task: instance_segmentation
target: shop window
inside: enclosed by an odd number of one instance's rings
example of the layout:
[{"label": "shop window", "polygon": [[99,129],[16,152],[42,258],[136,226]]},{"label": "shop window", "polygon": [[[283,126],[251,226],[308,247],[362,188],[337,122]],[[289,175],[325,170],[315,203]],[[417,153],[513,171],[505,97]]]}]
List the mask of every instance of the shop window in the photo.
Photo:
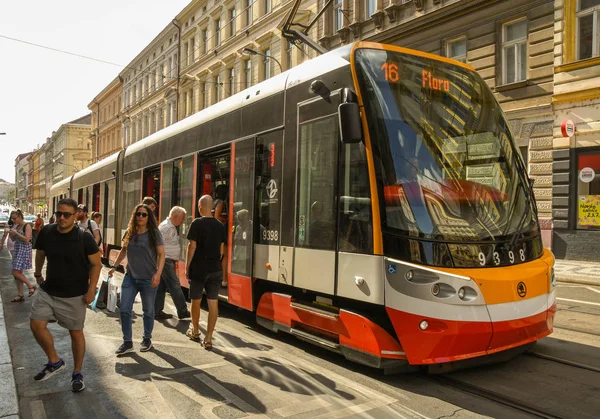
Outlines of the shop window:
[{"label": "shop window", "polygon": [[600,152],[592,154],[582,154],[578,156],[577,203],[577,228],[582,229],[591,229],[600,230]]},{"label": "shop window", "polygon": [[600,56],[600,0],[578,0],[577,9],[577,27],[576,31],[577,41],[577,60],[585,59]]}]

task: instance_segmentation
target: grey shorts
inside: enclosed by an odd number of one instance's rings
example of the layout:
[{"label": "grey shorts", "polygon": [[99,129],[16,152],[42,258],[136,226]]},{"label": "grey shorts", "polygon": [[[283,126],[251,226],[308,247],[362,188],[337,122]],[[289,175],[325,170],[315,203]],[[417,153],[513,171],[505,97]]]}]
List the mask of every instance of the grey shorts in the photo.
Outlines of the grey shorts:
[{"label": "grey shorts", "polygon": [[221,271],[208,274],[202,279],[197,279],[195,278],[189,281],[190,285],[189,294],[190,299],[194,300],[198,300],[202,299],[203,291],[206,290],[207,299],[212,300],[217,300],[222,280],[222,272]]},{"label": "grey shorts", "polygon": [[59,325],[69,330],[83,330],[86,316],[86,305],[83,295],[81,296],[66,298],[55,297],[48,294],[39,287],[32,305],[30,320],[38,320],[57,321]]}]

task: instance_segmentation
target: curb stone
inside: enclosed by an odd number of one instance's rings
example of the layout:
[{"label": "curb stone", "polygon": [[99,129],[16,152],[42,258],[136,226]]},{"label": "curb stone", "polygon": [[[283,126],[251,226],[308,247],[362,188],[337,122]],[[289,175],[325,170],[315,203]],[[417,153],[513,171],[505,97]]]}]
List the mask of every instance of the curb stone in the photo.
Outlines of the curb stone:
[{"label": "curb stone", "polygon": [[0,415],[4,418],[18,418],[19,412],[19,407],[11,357],[6,328],[3,309],[2,298],[0,294],[0,351],[5,356],[0,356]]}]

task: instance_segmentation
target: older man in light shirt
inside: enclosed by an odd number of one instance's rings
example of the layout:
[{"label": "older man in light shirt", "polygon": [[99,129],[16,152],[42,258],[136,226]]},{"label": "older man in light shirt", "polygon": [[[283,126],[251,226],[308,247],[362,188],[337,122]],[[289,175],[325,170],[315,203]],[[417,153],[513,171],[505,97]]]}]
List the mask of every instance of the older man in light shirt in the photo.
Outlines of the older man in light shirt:
[{"label": "older man in light shirt", "polygon": [[177,315],[179,319],[185,319],[191,317],[181,288],[179,279],[176,273],[176,266],[181,252],[179,235],[177,229],[184,221],[186,214],[186,209],[176,206],[170,210],[169,217],[158,226],[163,238],[166,259],[160,282],[155,299],[155,319],[169,319],[173,317],[172,315],[164,312],[165,296],[166,290],[170,293],[177,310]]}]

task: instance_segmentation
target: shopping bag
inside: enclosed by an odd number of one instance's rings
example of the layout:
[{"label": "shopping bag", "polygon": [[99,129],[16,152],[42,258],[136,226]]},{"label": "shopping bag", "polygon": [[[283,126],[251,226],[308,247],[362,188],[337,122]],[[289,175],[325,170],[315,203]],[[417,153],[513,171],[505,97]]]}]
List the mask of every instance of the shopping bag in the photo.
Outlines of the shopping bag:
[{"label": "shopping bag", "polygon": [[117,302],[117,297],[118,287],[112,280],[109,276],[108,283],[107,309],[111,312],[113,312],[116,310]]},{"label": "shopping bag", "polygon": [[99,311],[97,310],[106,307],[106,297],[108,289],[108,282],[109,278],[104,279],[101,274],[100,280],[101,278],[101,283],[100,287],[96,291],[95,297],[90,307],[94,311]]}]

